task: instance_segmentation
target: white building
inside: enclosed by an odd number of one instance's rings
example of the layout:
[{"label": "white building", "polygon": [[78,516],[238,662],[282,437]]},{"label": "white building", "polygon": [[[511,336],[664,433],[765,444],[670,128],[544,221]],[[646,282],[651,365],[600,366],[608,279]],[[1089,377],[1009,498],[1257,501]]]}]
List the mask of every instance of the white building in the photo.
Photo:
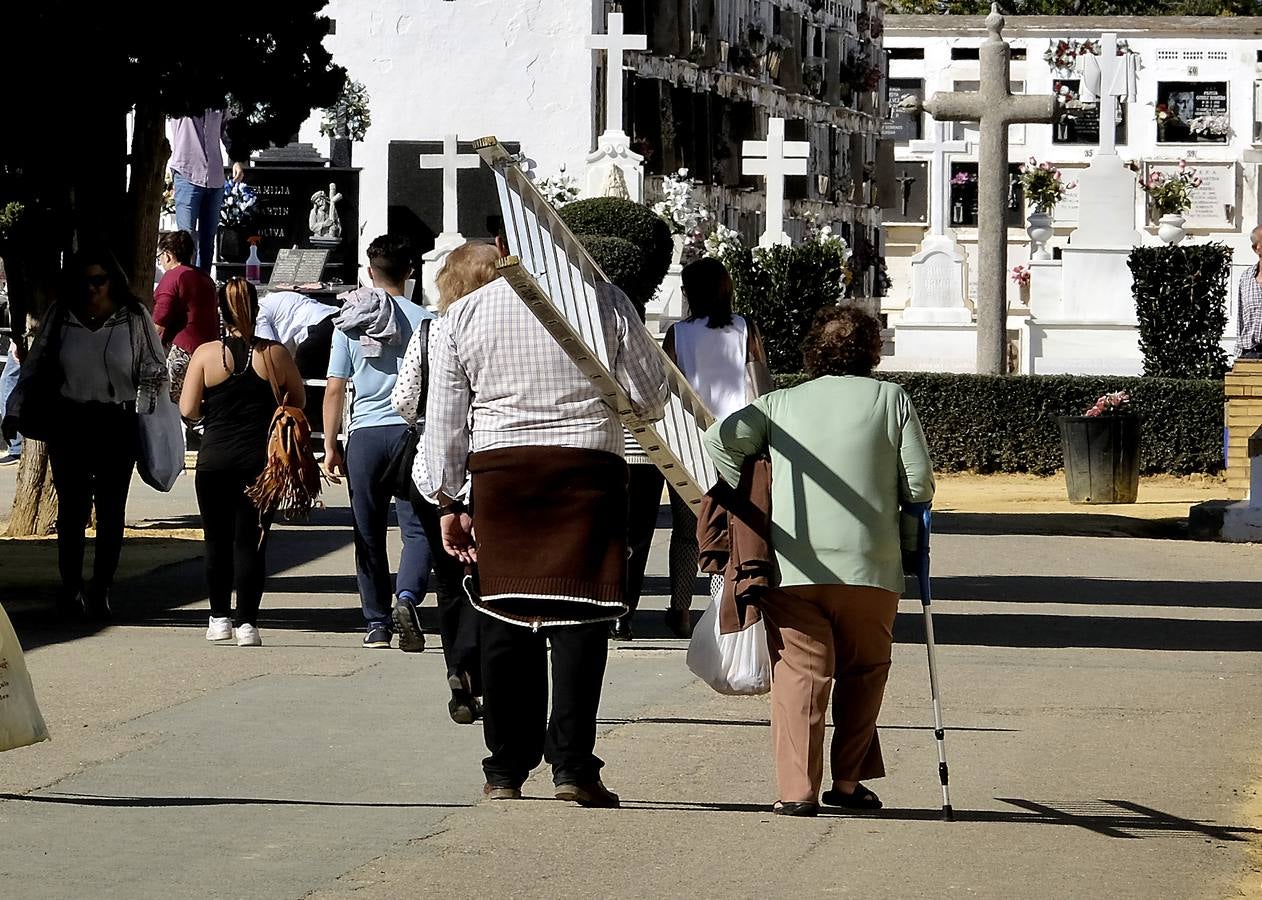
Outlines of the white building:
[{"label": "white building", "polygon": [[[1142,175],[1154,167],[1172,167],[1182,159],[1197,168],[1205,181],[1187,218],[1189,241],[1221,240],[1233,247],[1238,270],[1256,260],[1249,251],[1247,233],[1262,220],[1258,164],[1262,159],[1262,18],[1119,17],[1115,18],[1009,17],[1003,34],[1012,46],[1011,87],[1014,93],[1041,94],[1068,93],[1067,115],[1060,125],[1016,125],[1010,131],[1010,158],[1014,168],[1031,157],[1058,165],[1070,180],[1092,160],[1099,132],[1098,106],[1077,102],[1080,82],[1065,53],[1112,31],[1139,60],[1136,100],[1118,105],[1117,141],[1120,158],[1137,163]],[[932,16],[889,16],[885,36],[891,110],[902,95],[929,96],[938,91],[974,90],[979,78],[978,47],[986,35],[982,17]],[[892,288],[881,307],[895,325],[911,295],[910,259],[918,249],[927,229],[928,156],[912,152],[907,142],[932,137],[930,116],[894,111],[891,127],[896,143],[896,188],[886,190],[883,207]],[[977,132],[967,124],[951,125],[952,137],[968,142],[969,148],[950,157],[950,173],[964,183],[951,186],[950,227],[974,264],[976,247],[975,189],[967,180],[977,169]],[[1025,230],[1026,211],[1019,190],[1013,189],[1010,216],[1009,266],[1029,262],[1029,239]],[[1055,235],[1049,245],[1058,258],[1078,223],[1078,196],[1073,192],[1055,209]],[[1134,223],[1146,244],[1158,242],[1142,190],[1135,193]],[[1010,286],[1011,329],[1019,333],[1026,299],[1015,285]],[[1128,347],[1113,371],[1134,371],[1135,356]],[[1022,349],[1023,371],[1041,371],[1028,346]],[[1162,103],[1176,118],[1159,130],[1156,113]],[[1226,132],[1192,134],[1187,125],[1195,120],[1199,128]],[[1229,322],[1228,343],[1236,326]]]},{"label": "white building", "polygon": [[[521,147],[537,176],[573,175],[582,185],[586,160],[604,130],[625,131],[633,149],[645,156],[647,198],[655,197],[661,177],[685,166],[719,220],[754,241],[762,230],[763,198],[761,179],[741,174],[741,141],[766,137],[768,117],[786,118],[786,138],[811,143],[810,174],[791,178],[786,190],[787,233],[799,237],[807,217],[822,219],[853,241],[869,241],[876,261],[881,256],[880,210],[875,204],[873,181],[883,109],[880,5],[874,0],[713,0],[686,4],[675,0],[539,0],[527,4],[490,0],[332,0],[324,11],[336,24],[324,45],[369,92],[372,124],[363,143],[355,144],[353,165],[361,167],[359,225],[363,244],[403,220],[419,156],[406,143],[432,142],[454,133],[463,143],[488,134]],[[647,49],[618,55],[624,74],[623,122],[604,122],[604,54],[589,50],[588,35],[606,32],[609,11],[621,11],[627,33],[646,35]],[[325,148],[317,116],[302,128],[300,140]],[[877,282],[875,265],[856,290],[869,295]]]}]

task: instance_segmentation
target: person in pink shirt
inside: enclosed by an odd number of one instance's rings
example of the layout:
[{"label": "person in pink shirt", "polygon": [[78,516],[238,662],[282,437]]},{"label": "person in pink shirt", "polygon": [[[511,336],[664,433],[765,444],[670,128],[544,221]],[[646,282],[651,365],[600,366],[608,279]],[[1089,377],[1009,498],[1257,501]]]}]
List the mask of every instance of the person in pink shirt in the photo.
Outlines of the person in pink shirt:
[{"label": "person in pink shirt", "polygon": [[185,230],[162,234],[158,247],[158,260],[165,273],[159,282],[154,295],[153,318],[164,345],[168,348],[167,365],[170,378],[171,398],[178,403],[191,356],[198,347],[219,338],[219,321],[215,284],[205,272],[192,266],[196,249],[192,235]]}]

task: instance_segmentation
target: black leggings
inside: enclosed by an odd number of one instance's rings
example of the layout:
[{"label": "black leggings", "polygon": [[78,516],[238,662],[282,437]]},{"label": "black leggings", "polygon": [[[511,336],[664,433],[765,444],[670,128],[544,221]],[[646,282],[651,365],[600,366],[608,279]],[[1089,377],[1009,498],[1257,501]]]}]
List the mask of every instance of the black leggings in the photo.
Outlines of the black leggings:
[{"label": "black leggings", "polygon": [[225,619],[232,615],[232,592],[235,587],[237,608],[235,625],[255,625],[264,587],[266,541],[271,522],[270,515],[260,522],[258,510],[243,492],[257,477],[258,471],[199,471],[195,477],[196,494],[203,522],[206,570],[212,616]]}]

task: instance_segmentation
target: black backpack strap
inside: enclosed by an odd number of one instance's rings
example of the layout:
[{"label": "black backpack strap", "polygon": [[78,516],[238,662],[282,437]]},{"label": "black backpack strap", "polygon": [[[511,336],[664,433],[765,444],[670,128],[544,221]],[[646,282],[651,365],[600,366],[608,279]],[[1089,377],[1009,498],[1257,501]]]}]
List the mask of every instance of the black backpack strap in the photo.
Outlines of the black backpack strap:
[{"label": "black backpack strap", "polygon": [[435,320],[428,318],[421,320],[419,333],[421,352],[421,387],[415,420],[420,427],[424,426],[429,384],[429,369],[428,348],[431,324]]}]

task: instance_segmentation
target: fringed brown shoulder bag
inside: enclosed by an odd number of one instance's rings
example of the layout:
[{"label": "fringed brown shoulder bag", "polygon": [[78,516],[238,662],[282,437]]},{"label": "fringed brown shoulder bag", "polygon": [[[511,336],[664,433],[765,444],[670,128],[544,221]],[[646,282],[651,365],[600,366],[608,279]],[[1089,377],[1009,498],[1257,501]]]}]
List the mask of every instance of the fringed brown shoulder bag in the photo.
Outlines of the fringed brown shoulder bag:
[{"label": "fringed brown shoulder bag", "polygon": [[302,409],[289,405],[289,392],[282,392],[273,375],[268,354],[264,349],[263,356],[268,380],[278,404],[270,423],[265,467],[253,485],[245,493],[259,510],[261,519],[280,511],[289,519],[307,517],[313,507],[320,505],[321,475],[311,445],[311,428]]}]

